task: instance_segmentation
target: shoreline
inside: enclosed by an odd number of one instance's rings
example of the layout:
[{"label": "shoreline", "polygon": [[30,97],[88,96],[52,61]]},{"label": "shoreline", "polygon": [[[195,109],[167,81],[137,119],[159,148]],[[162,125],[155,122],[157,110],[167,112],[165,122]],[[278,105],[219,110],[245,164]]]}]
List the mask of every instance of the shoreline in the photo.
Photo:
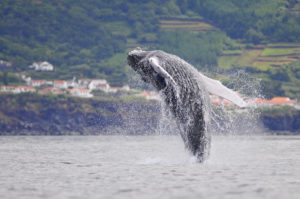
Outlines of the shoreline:
[{"label": "shoreline", "polygon": [[[48,135],[52,136],[73,135],[143,135],[147,134],[152,135],[156,133],[161,123],[161,106],[157,101],[138,98],[126,99],[110,99],[106,98],[92,99],[85,99],[62,96],[42,96],[31,94],[25,94],[15,95],[9,94],[3,95],[0,95],[0,135],[8,136],[25,135]],[[300,135],[300,111],[292,107],[277,107],[275,108],[266,108],[259,110],[261,113],[258,122],[250,120],[242,115],[242,120],[236,121],[230,124],[230,128],[236,128],[237,132],[243,134],[249,134],[247,132],[255,132],[256,129],[260,130],[265,128],[270,134],[281,135]],[[166,134],[176,133],[176,128],[172,129],[172,122],[171,125],[160,130]],[[228,134],[226,127],[224,132],[218,132],[215,134]],[[248,123],[248,126],[239,125],[240,121]],[[263,128],[258,123],[263,123]],[[251,128],[251,131],[249,131],[245,128]]]}]

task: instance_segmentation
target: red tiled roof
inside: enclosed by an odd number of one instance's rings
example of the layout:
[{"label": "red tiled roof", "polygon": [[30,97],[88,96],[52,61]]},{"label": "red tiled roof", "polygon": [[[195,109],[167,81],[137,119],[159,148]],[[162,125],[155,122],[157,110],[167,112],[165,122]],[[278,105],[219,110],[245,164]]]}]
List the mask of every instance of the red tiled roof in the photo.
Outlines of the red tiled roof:
[{"label": "red tiled roof", "polygon": [[104,84],[98,84],[97,87],[105,87],[109,84],[102,83]]},{"label": "red tiled roof", "polygon": [[47,87],[49,88],[45,88],[39,91],[39,93],[45,94],[46,93],[51,93],[49,92],[57,94],[63,93],[61,89],[53,87]]},{"label": "red tiled roof", "polygon": [[289,99],[288,97],[276,97],[272,98],[270,101],[269,99],[269,103],[290,103],[288,104],[293,103],[294,103],[294,101]]},{"label": "red tiled roof", "polygon": [[266,100],[261,98],[256,99],[254,102],[254,103],[259,104],[292,104],[296,102],[293,100],[291,100],[287,97],[275,97],[270,100]]},{"label": "red tiled roof", "polygon": [[229,105],[231,102],[225,99],[223,99],[222,102],[224,105]]},{"label": "red tiled roof", "polygon": [[90,91],[87,89],[78,89],[78,91],[85,92]]},{"label": "red tiled roof", "polygon": [[219,105],[220,103],[220,101],[218,100],[212,100],[212,104]]}]

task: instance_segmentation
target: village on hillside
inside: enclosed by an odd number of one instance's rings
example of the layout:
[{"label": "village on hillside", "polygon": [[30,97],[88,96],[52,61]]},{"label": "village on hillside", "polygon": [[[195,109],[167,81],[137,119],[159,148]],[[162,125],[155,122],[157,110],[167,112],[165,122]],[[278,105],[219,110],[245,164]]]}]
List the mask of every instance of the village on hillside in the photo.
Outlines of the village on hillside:
[{"label": "village on hillside", "polygon": [[[0,86],[0,92],[8,92],[16,94],[27,92],[34,92],[42,95],[49,94],[57,95],[62,94],[85,98],[90,98],[95,97],[93,93],[98,91],[108,94],[115,94],[118,92],[127,92],[127,95],[134,95],[138,97],[142,97],[148,100],[160,100],[159,94],[155,91],[146,90],[142,91],[133,90],[127,85],[120,87],[114,87],[110,86],[108,82],[104,79],[80,79],[76,81],[76,79],[70,80],[55,80],[51,81],[47,80],[40,80],[36,79],[26,78],[26,85],[12,86]],[[300,109],[300,103],[287,97],[275,97],[269,100],[259,98],[251,99],[247,100],[249,106],[266,107],[278,106],[283,105],[288,105]],[[214,95],[210,95],[210,97],[212,104],[220,106],[234,106],[234,104],[228,100],[224,99],[221,97]]]},{"label": "village on hillside", "polygon": [[[22,73],[21,77],[26,83],[26,85],[20,85],[16,86],[8,85],[4,85],[0,87],[0,92],[7,92],[17,94],[21,93],[30,92],[39,94],[43,95],[50,94],[57,95],[61,94],[73,96],[75,97],[90,98],[99,96],[99,92],[105,94],[110,95],[113,97],[122,95],[114,95],[117,93],[123,93],[123,95],[132,95],[138,97],[142,97],[148,100],[160,100],[159,94],[155,91],[147,90],[143,90],[143,91],[130,88],[128,84],[121,87],[114,87],[110,86],[107,80],[103,79],[76,79],[75,77],[71,80],[57,80],[33,79],[23,74]],[[253,107],[268,107],[286,105],[291,106],[297,109],[300,109],[300,104],[297,100],[293,100],[287,97],[275,97],[269,100],[261,98],[247,99],[248,106]],[[55,68],[49,62],[43,61],[45,62],[36,62],[29,66],[29,68],[34,70],[41,71],[51,71]],[[211,102],[213,105],[231,107],[236,106],[231,102],[216,95],[210,95]]]},{"label": "village on hillside", "polygon": [[42,95],[47,94],[55,94],[53,95],[64,94],[78,97],[89,98],[94,97],[93,93],[98,91],[108,94],[114,94],[118,92],[126,92],[131,93],[137,96],[145,97],[146,99],[153,100],[159,100],[158,93],[153,91],[139,91],[131,89],[127,84],[121,87],[114,87],[110,86],[106,79],[79,79],[73,78],[73,80],[52,80],[54,81],[39,79],[32,79],[29,77],[23,77],[27,85],[22,85],[14,86],[8,85],[6,86],[4,85],[0,87],[0,92],[8,92],[17,94],[27,92],[35,92]]}]

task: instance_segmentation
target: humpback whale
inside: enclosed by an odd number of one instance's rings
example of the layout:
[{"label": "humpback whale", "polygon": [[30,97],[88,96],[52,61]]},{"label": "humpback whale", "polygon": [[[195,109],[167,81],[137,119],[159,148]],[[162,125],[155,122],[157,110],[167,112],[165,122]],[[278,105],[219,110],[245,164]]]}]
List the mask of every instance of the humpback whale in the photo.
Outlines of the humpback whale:
[{"label": "humpback whale", "polygon": [[165,52],[160,50],[149,51],[145,51],[138,47],[128,53],[127,61],[134,71],[136,71],[144,82],[152,84],[157,90],[174,117],[178,126],[180,134],[184,142],[186,148],[190,151],[192,155],[196,156],[199,162],[203,162],[209,155],[211,139],[210,128],[211,108],[208,93],[216,94],[231,101],[241,107],[246,106],[246,103],[230,89],[224,86],[218,81],[207,77],[195,69],[194,67],[177,56]]}]

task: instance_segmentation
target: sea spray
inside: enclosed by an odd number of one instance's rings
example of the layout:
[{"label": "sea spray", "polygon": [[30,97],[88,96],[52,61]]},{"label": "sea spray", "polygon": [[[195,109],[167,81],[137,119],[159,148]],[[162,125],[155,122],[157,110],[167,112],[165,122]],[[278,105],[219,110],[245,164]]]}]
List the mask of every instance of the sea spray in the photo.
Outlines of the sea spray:
[{"label": "sea spray", "polygon": [[238,135],[252,135],[257,134],[264,131],[263,125],[261,124],[260,117],[260,113],[255,104],[252,103],[253,99],[258,98],[262,98],[261,85],[259,80],[250,76],[243,70],[236,71],[231,71],[224,74],[230,80],[226,82],[226,86],[238,92],[248,102],[248,106],[242,109],[232,106],[227,106],[221,103],[217,106],[213,106],[212,111],[212,134]]}]

